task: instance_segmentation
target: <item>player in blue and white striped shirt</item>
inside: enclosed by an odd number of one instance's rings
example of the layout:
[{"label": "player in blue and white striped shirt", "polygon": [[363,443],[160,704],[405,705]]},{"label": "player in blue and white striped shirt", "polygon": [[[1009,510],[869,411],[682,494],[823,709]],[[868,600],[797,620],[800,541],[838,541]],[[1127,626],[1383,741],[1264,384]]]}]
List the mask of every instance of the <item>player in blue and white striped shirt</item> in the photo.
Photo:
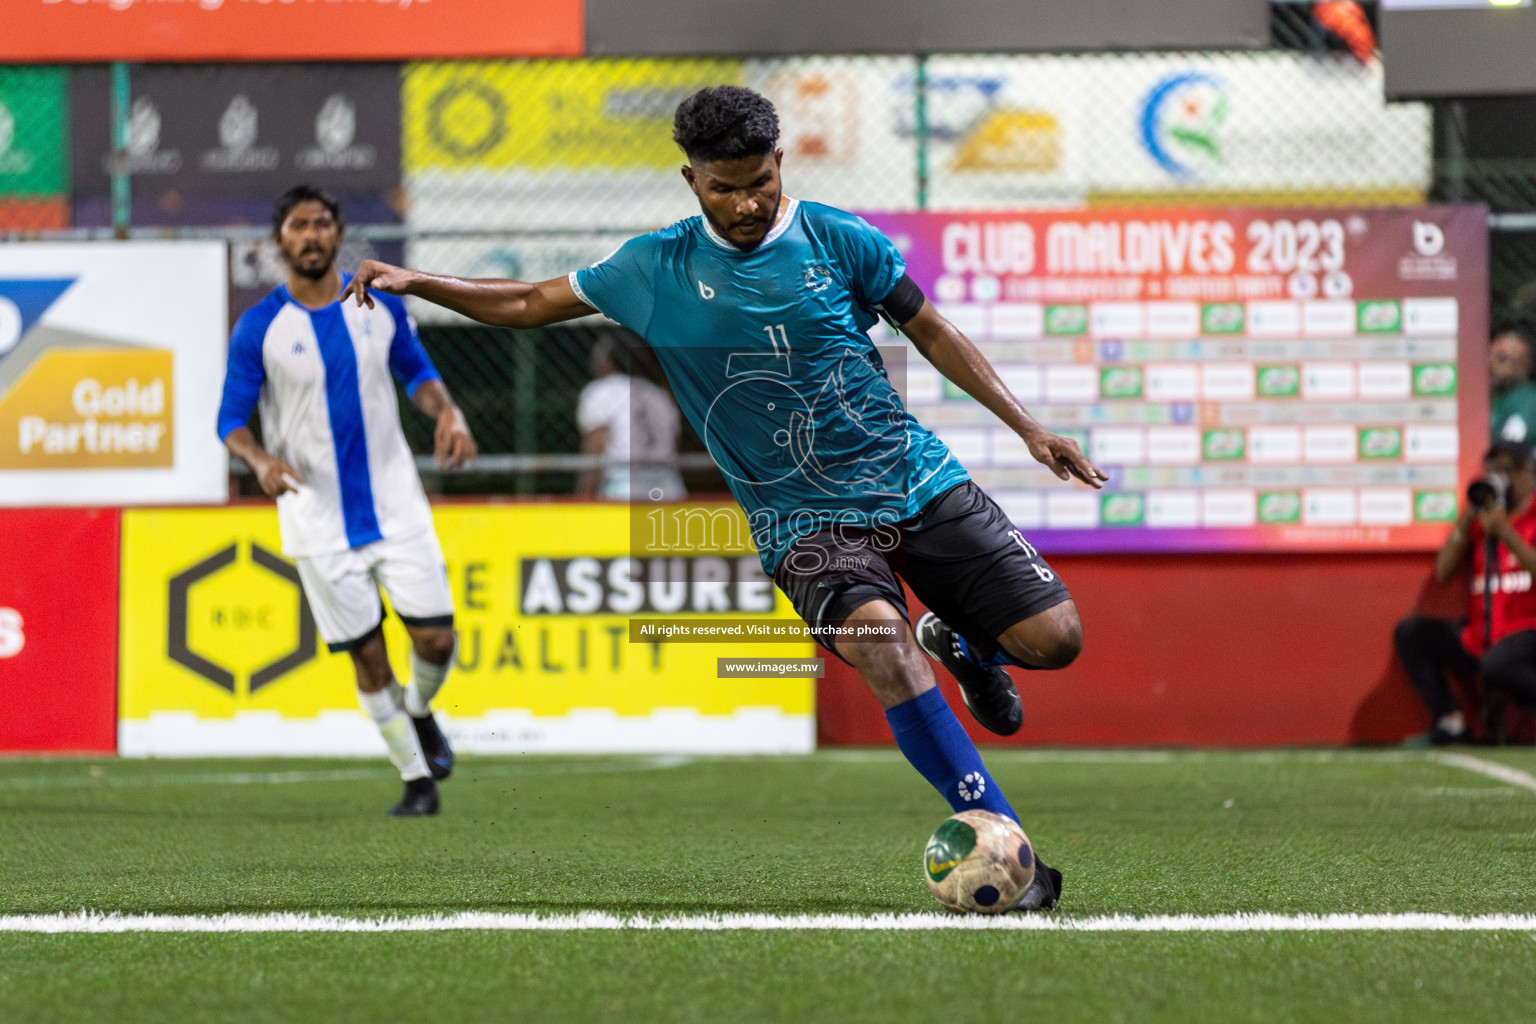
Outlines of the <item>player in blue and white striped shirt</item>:
[{"label": "player in blue and white striped shirt", "polygon": [[[476,455],[474,438],[421,343],[401,300],[387,296],[370,309],[338,301],[349,279],[334,266],[343,230],[340,206],[326,193],[301,185],[280,198],[274,216],[274,239],[289,268],[289,281],[239,318],[232,335],[217,433],[233,453],[254,468],[264,493],[276,498],[284,553],[294,558],[318,629],[332,651],[349,651],[354,663],[360,702],[376,723],[407,788],[393,816],[437,813],[439,801],[434,780],[448,777],[454,759],[429,706],[445,678],[455,646],[452,600],[430,510],[401,427],[394,380],[399,380],[416,407],[436,421],[435,447],[438,464],[453,467]],[[410,685],[402,690],[392,675],[383,640],[381,587],[412,638]],[[247,424],[259,402],[264,442],[259,443]]]}]

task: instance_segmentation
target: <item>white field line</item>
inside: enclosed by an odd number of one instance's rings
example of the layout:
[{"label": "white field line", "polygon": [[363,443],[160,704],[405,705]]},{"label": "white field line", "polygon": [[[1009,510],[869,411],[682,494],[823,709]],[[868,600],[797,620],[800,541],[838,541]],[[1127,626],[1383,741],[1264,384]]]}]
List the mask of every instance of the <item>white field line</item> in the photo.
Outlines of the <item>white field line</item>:
[{"label": "white field line", "polygon": [[1502,764],[1463,754],[1453,753],[1442,753],[1434,755],[1434,760],[1439,763],[1468,770],[1505,783],[1509,785],[1536,792],[1536,777],[1527,772]]},{"label": "white field line", "polygon": [[0,916],[0,932],[60,933],[241,933],[371,933],[463,930],[468,931],[932,931],[1158,932],[1499,931],[1536,932],[1536,915],[1487,915],[1468,917],[1431,913],[1296,915],[1263,914],[1195,915],[1133,917],[1120,915],[1078,918],[1015,914],[993,916],[932,914],[810,915],[727,914],[723,915],[622,916],[596,911],[559,915],[470,912],[445,915],[368,919],[288,913],[208,916],[67,914]]},{"label": "white field line", "polygon": [[[985,747],[982,752],[985,760],[999,763],[1022,762],[1036,763],[1173,764],[1214,761],[1235,761],[1252,763],[1421,762],[1426,760],[1425,752],[1412,750],[1297,748],[1204,750],[1113,748],[1029,748]],[[815,757],[838,762],[894,762],[903,759],[899,749],[882,748],[837,748],[818,750]]]},{"label": "white field line", "polygon": [[[44,790],[94,788],[140,788],[152,786],[205,785],[255,785],[377,780],[394,780],[399,777],[392,769],[381,767],[306,771],[302,770],[267,772],[213,772],[182,774],[113,774],[112,769],[98,769],[95,774],[0,778],[0,790]],[[464,774],[476,778],[506,778],[533,775],[595,774],[663,770],[689,764],[694,758],[681,755],[660,755],[587,762],[550,762],[539,760],[524,762],[480,762],[463,767]]]}]

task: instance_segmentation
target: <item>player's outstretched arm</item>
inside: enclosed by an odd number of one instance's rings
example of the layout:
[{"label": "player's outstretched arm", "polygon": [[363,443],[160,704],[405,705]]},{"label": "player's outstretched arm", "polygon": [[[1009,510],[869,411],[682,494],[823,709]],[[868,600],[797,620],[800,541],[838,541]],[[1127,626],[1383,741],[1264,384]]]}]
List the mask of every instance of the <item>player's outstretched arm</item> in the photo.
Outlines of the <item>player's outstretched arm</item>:
[{"label": "player's outstretched arm", "polygon": [[578,299],[566,276],[536,283],[491,279],[467,279],[433,274],[397,267],[373,260],[365,260],[343,294],[342,301],[350,297],[360,305],[372,306],[369,289],[396,295],[408,295],[418,297],[488,325],[513,328],[541,327],[590,314],[594,310]]},{"label": "player's outstretched arm", "polygon": [[938,312],[931,302],[924,300],[919,312],[900,327],[917,348],[944,376],[977,400],[1024,440],[1034,458],[1063,480],[1073,476],[1099,489],[1108,476],[1093,465],[1074,440],[1052,433],[1034,419],[1001,381],[994,370],[971,341]]}]

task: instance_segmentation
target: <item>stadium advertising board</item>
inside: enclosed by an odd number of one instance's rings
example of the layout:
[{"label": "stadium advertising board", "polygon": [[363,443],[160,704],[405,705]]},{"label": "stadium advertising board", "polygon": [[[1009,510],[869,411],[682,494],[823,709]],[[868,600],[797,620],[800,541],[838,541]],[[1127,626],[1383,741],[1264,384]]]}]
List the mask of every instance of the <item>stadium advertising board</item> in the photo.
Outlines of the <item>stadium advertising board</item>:
[{"label": "stadium advertising board", "polygon": [[7,713],[0,715],[0,752],[111,752],[115,747],[118,595],[117,587],[119,511],[99,509],[0,509],[0,696]]},{"label": "stadium advertising board", "polygon": [[[574,61],[415,63],[404,76],[404,185],[410,226],[432,233],[481,228],[556,229],[502,241],[426,238],[408,245],[408,264],[465,276],[553,277],[601,258],[627,237],[697,213],[697,205],[676,171],[684,159],[671,142],[671,112],[682,95],[702,85],[734,81],[762,91],[778,108],[787,192],[848,209],[894,211],[919,209],[916,61],[909,56],[863,55],[743,59],[591,59]],[[926,65],[926,208],[965,209],[1200,201],[1211,203],[1305,203],[1320,195],[1359,205],[1423,202],[1431,176],[1430,113],[1427,105],[1383,103],[1380,65],[1362,66],[1353,57],[1267,52],[1251,54],[1106,54],[932,57]],[[422,320],[453,320],[455,315],[423,303],[413,310]]]},{"label": "stadium advertising board", "polygon": [[[561,237],[494,242],[427,239],[410,244],[407,262],[467,276],[498,276],[572,258],[556,274],[590,263],[611,251],[622,239],[614,230],[640,232],[687,215],[696,208],[677,171],[681,161],[671,138],[673,111],[682,98],[707,85],[745,82],[741,60],[619,60],[509,62],[423,62],[406,65],[402,88],[404,175],[409,225],[428,231],[484,228],[488,224],[510,229],[556,229]],[[413,311],[428,321],[452,319],[452,315],[423,305]],[[575,236],[582,227],[600,232],[596,237]]]},{"label": "stadium advertising board", "polygon": [[[399,223],[400,165],[400,67],[393,64],[147,66],[133,70],[128,145],[133,224],[143,226],[268,225],[275,198],[300,181],[327,188],[342,202],[346,219],[353,224]],[[77,68],[70,97],[75,131],[75,223],[92,227],[111,223],[110,81],[106,67]],[[231,315],[238,315],[286,278],[286,269],[270,240],[260,235],[238,239],[231,246]],[[365,258],[401,259],[401,246],[352,240],[344,243],[340,264],[349,271]]]},{"label": "stadium advertising board", "polygon": [[70,244],[23,243],[0,247],[0,505],[20,506],[222,502],[227,496],[227,454],[211,428],[220,395],[214,383],[222,378],[226,335],[225,247],[211,242],[110,242]]},{"label": "stadium advertising board", "polygon": [[[789,752],[813,746],[813,689],[809,679],[718,679],[720,657],[810,657],[810,642],[761,644],[631,642],[631,618],[797,619],[749,552],[630,560],[630,513],[622,505],[453,506],[433,508],[457,608],[459,646],[451,676],[434,704],[456,749],[473,751],[666,751]],[[375,754],[383,751],[376,729],[358,708],[350,659],[325,651],[300,591],[295,567],[280,554],[276,515],[268,506],[212,510],[135,510],[124,513],[120,749],[127,755],[278,754]],[[407,638],[392,615],[385,632],[398,677],[406,679]],[[670,506],[677,514],[724,515],[723,506]]]},{"label": "stadium advertising board", "polygon": [[65,226],[69,218],[68,71],[57,67],[0,67],[0,231],[53,229]]},{"label": "stadium advertising board", "polygon": [[1103,492],[1062,484],[1031,460],[1021,441],[919,359],[906,361],[906,401],[1042,548],[1054,552],[1280,550],[1433,550],[1443,541],[1457,510],[1461,482],[1474,475],[1487,433],[1487,233],[1483,208],[1441,206],[1382,210],[1151,209],[1115,211],[867,215],[903,248],[912,276],[950,318],[978,343],[1011,390],[1049,427],[1076,438],[1111,478]]},{"label": "stadium advertising board", "polygon": [[0,62],[38,62],[278,60],[383,60],[425,56],[569,56],[583,52],[583,0],[333,0],[303,3],[280,0],[7,0],[6,31],[0,34]]},{"label": "stadium advertising board", "polygon": [[[928,67],[933,207],[1133,201],[1151,206],[1172,195],[1254,203],[1307,201],[1307,196],[1326,191],[1334,202],[1351,195],[1357,204],[1423,202],[1431,177],[1431,115],[1427,105],[1384,103],[1381,64],[1363,65],[1348,55],[1322,57],[1271,51],[1257,54],[1145,54],[932,59]],[[898,135],[910,132],[910,117],[897,122]]]},{"label": "stadium advertising board", "polygon": [[[700,88],[721,83],[746,84],[743,61],[731,59],[610,59],[514,62],[419,62],[405,66],[402,89],[404,175],[409,225],[426,231],[479,230],[487,226],[556,230],[501,240],[426,237],[407,244],[406,263],[470,277],[513,277],[533,281],[561,275],[606,256],[629,232],[639,233],[695,212],[696,204],[677,171],[683,160],[671,138],[673,112],[681,99]],[[459,321],[457,314],[422,302],[411,309],[423,323]]]}]

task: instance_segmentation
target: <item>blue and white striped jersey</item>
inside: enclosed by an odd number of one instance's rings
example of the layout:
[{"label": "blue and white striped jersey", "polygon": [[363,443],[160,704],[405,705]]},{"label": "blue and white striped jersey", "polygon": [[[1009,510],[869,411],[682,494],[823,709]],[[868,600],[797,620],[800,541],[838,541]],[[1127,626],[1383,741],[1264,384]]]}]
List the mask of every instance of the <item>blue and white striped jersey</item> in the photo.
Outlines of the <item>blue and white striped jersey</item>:
[{"label": "blue and white striped jersey", "polygon": [[399,297],[373,293],[374,308],[336,302],[315,311],[299,305],[282,285],[238,319],[231,337],[227,373],[217,427],[221,440],[248,422],[259,401],[265,449],[296,467],[305,479],[304,486],[277,499],[283,552],[291,557],[308,557],[341,551],[432,527],[431,512],[402,431],[393,375],[411,396],[422,383],[439,378]]}]

